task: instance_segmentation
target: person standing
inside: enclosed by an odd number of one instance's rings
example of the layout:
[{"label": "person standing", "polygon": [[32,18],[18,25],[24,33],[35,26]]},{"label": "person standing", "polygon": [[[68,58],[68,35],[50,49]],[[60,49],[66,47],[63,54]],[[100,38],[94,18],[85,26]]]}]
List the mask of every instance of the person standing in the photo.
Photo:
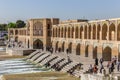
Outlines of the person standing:
[{"label": "person standing", "polygon": [[102,71],[104,68],[103,64],[100,64],[100,73],[102,73]]},{"label": "person standing", "polygon": [[98,66],[98,58],[96,58],[95,61],[95,65]]},{"label": "person standing", "polygon": [[119,71],[120,66],[120,62],[118,60],[117,65],[117,71]]},{"label": "person standing", "polygon": [[104,63],[103,62],[103,58],[100,58],[100,64]]}]

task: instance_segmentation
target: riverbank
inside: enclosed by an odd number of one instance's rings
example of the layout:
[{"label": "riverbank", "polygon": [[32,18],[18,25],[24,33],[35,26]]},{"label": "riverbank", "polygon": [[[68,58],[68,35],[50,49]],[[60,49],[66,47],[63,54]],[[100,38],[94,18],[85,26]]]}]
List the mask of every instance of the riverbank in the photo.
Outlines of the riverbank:
[{"label": "riverbank", "polygon": [[80,78],[77,78],[66,73],[58,72],[42,72],[38,73],[34,73],[22,74],[18,74],[6,75],[2,76],[2,80],[80,80]]},{"label": "riverbank", "polygon": [[[58,72],[54,71],[56,72],[52,71],[52,72],[47,71],[49,72],[42,72],[32,73],[18,74],[14,74],[4,75],[3,74],[2,79],[0,79],[1,80],[80,80],[80,78],[77,78],[66,73]],[[4,52],[0,52],[0,60],[7,60],[11,59],[24,58],[24,56],[12,56],[8,55]]]}]

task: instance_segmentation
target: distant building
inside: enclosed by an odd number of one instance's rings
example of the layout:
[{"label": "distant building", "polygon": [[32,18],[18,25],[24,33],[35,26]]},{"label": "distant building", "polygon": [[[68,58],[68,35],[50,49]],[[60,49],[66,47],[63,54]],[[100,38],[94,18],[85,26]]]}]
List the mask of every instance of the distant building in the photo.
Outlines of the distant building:
[{"label": "distant building", "polygon": [[25,43],[25,47],[30,48],[42,48],[48,46],[50,46],[54,48],[54,50],[58,50],[58,48],[62,48],[60,49],[64,52],[68,49],[70,53],[87,58],[95,59],[96,57],[100,58],[102,57],[107,61],[111,60],[112,57],[117,56],[120,61],[120,18],[114,19],[102,20],[98,20],[92,21],[77,19],[79,20],[73,20],[61,21],[60,23],[59,19],[50,19],[44,18],[46,19],[32,19],[28,21],[28,24],[26,28],[19,28],[21,29],[16,28],[14,29],[12,28],[8,30],[9,38],[9,39],[13,38],[14,40],[19,42],[19,41],[23,42],[24,45]]}]

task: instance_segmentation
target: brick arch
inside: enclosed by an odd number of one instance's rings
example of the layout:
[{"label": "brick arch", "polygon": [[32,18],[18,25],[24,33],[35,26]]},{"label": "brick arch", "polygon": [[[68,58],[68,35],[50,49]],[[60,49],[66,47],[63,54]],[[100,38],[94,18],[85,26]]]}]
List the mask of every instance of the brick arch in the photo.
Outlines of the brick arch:
[{"label": "brick arch", "polygon": [[91,39],[91,34],[92,28],[91,30],[91,25],[89,25],[88,29],[89,33],[88,31],[89,36],[88,39]]},{"label": "brick arch", "polygon": [[64,27],[64,32],[63,30],[64,36],[65,39],[66,37],[67,29],[68,28]]},{"label": "brick arch", "polygon": [[107,40],[107,34],[108,28],[107,24],[103,24],[102,27],[102,40]]},{"label": "brick arch", "polygon": [[106,61],[111,61],[112,54],[112,50],[111,47],[108,46],[104,48],[102,54],[103,59]]},{"label": "brick arch", "polygon": [[120,22],[117,27],[117,40],[120,41]]},{"label": "brick arch", "polygon": [[109,27],[109,40],[115,40],[115,24],[112,23]]},{"label": "brick arch", "polygon": [[87,34],[88,30],[87,32],[87,26],[85,24],[84,29],[84,38],[87,39]]},{"label": "brick arch", "polygon": [[43,49],[43,42],[40,40],[38,39],[34,41],[33,44],[33,49]]},{"label": "brick arch", "polygon": [[61,36],[63,39],[63,26],[61,29]]},{"label": "brick arch", "polygon": [[100,36],[101,29],[101,25],[99,23],[97,26],[97,39],[100,40],[100,39],[101,34]]},{"label": "brick arch", "polygon": [[75,29],[75,38],[78,38],[78,31],[79,33],[78,29],[78,25]]},{"label": "brick arch", "polygon": [[79,44],[81,43],[77,44],[76,49],[76,55],[80,55],[80,47],[82,46]]},{"label": "brick arch", "polygon": [[65,42],[62,42],[62,52],[66,51],[65,50]]},{"label": "brick arch", "polygon": [[74,27],[72,27],[71,30],[71,38],[74,38]]},{"label": "brick arch", "polygon": [[67,28],[68,38],[70,38],[70,27]]},{"label": "brick arch", "polygon": [[86,45],[85,48],[85,57],[88,57],[89,55],[89,45]]},{"label": "brick arch", "polygon": [[99,47],[95,46],[93,49],[93,59],[97,58],[97,51],[98,53],[97,48]]},{"label": "brick arch", "polygon": [[97,33],[96,29],[96,25],[93,25],[92,29],[93,27],[93,33],[92,36],[93,34],[93,39],[96,39],[96,31]]},{"label": "brick arch", "polygon": [[69,53],[72,53],[72,43],[71,41],[68,45],[68,47]]},{"label": "brick arch", "polygon": [[82,36],[83,30],[83,26],[81,26],[80,29],[80,39],[82,39],[83,35]]}]

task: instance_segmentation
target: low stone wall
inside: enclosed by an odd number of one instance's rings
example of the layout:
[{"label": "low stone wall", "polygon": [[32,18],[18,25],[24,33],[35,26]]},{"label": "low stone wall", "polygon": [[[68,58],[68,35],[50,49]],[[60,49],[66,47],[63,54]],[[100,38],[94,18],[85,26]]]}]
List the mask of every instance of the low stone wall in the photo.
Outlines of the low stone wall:
[{"label": "low stone wall", "polygon": [[22,56],[26,56],[30,54],[35,51],[37,50],[33,49],[19,49],[11,48],[7,48],[6,51],[7,54],[10,55],[15,55]]},{"label": "low stone wall", "polygon": [[109,76],[106,76],[94,74],[82,74],[81,76],[81,80],[110,80]]}]

